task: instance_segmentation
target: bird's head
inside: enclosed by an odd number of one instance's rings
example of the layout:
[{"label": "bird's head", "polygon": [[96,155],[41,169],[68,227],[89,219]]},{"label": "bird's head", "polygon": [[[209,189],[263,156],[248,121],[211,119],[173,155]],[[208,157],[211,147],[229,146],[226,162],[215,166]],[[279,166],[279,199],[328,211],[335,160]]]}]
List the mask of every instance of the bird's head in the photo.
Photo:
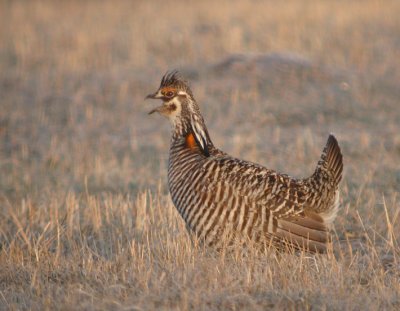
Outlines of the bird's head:
[{"label": "bird's head", "polygon": [[173,71],[165,74],[162,79],[158,90],[154,93],[147,95],[145,99],[161,99],[163,103],[158,107],[150,111],[149,114],[157,112],[164,116],[168,117],[172,123],[174,123],[190,113],[193,109],[195,104],[194,102],[193,95],[187,82],[181,77],[177,71]]},{"label": "bird's head", "polygon": [[193,135],[195,141],[205,156],[209,156],[209,147],[213,145],[210,138],[202,116],[188,84],[178,73],[177,70],[164,75],[157,91],[153,94],[149,94],[146,98],[157,99],[162,99],[162,105],[150,111],[149,114],[156,112],[169,118],[172,125],[173,137],[176,138],[189,135]]}]

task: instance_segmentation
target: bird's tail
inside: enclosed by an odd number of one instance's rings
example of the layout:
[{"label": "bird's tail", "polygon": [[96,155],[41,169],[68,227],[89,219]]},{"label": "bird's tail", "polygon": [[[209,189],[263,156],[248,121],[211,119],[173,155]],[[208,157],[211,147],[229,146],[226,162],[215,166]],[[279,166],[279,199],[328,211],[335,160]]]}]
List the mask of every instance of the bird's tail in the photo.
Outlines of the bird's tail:
[{"label": "bird's tail", "polygon": [[310,192],[310,196],[307,203],[309,211],[314,212],[322,218],[325,224],[330,225],[336,217],[339,205],[339,196],[338,185],[342,178],[343,166],[343,157],[337,141],[334,135],[330,134],[314,173],[308,180]]},{"label": "bird's tail", "polygon": [[325,252],[330,244],[329,228],[336,216],[339,205],[339,196],[338,185],[342,177],[343,165],[342,155],[336,138],[332,135],[330,135],[317,166],[313,175],[305,180],[309,193],[304,209],[303,215],[298,215],[283,219],[282,218],[277,221],[277,229],[276,234],[284,244],[300,249],[306,249],[312,252]]},{"label": "bird's tail", "polygon": [[332,181],[336,188],[341,180],[342,176],[343,168],[343,157],[340,148],[336,139],[334,135],[330,134],[326,145],[317,166],[316,171],[317,175],[321,171],[326,171],[330,177],[330,181]]}]

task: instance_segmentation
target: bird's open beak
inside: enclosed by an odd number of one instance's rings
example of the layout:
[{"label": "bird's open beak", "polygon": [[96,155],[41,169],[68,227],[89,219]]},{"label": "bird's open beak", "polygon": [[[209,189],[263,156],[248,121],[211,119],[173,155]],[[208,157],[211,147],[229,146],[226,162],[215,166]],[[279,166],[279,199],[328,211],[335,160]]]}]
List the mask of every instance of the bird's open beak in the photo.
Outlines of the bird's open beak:
[{"label": "bird's open beak", "polygon": [[[157,92],[150,94],[145,97],[145,101],[147,99],[159,99],[163,98],[163,95],[159,92],[157,90]],[[149,114],[153,114],[155,112],[161,113],[162,114],[165,110],[167,108],[163,105],[162,105],[154,109],[152,109],[149,113]]]}]

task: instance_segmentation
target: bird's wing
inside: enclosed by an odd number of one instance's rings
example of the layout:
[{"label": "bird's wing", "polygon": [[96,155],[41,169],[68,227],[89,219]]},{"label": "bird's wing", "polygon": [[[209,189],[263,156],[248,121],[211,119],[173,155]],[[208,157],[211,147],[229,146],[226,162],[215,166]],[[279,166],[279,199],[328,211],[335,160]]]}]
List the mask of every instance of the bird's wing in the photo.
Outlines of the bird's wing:
[{"label": "bird's wing", "polygon": [[204,177],[202,181],[202,191],[212,192],[215,201],[219,202],[225,198],[225,203],[235,218],[235,205],[244,205],[239,214],[239,229],[243,231],[250,230],[251,226],[260,225],[265,235],[269,235],[282,240],[288,240],[304,246],[306,238],[313,250],[324,251],[327,240],[327,229],[320,217],[313,213],[306,211],[304,207],[308,190],[303,181],[294,179],[286,175],[280,174],[256,164],[232,158],[228,156],[210,158],[204,165]]},{"label": "bird's wing", "polygon": [[208,167],[204,170],[214,172],[203,181],[211,187],[216,187],[222,183],[228,184],[232,189],[233,192],[254,202],[271,211],[278,218],[283,218],[301,214],[304,212],[304,206],[308,190],[307,185],[302,180],[298,180],[265,168],[263,166],[253,163],[232,158],[228,156],[216,157],[206,164]]}]

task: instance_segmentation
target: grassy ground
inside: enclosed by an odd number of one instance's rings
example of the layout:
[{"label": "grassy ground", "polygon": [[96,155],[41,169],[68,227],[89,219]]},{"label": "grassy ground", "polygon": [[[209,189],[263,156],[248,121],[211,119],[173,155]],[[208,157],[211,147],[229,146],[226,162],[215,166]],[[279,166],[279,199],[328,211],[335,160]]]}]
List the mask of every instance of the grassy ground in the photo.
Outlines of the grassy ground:
[{"label": "grassy ground", "polygon": [[[400,309],[400,219],[400,87],[400,36],[399,1],[207,1],[203,3],[106,1],[0,1],[0,309],[113,309],[130,310],[153,309],[349,309]],[[342,207],[335,225],[336,237],[345,242],[336,242],[334,254],[320,256],[259,253],[255,250],[217,253],[192,244],[169,198],[166,185],[166,169],[169,140],[169,124],[157,116],[146,116],[155,103],[142,101],[145,95],[155,90],[163,72],[179,68],[191,81],[215,144],[229,153],[299,177],[311,174],[329,132],[336,133],[344,154],[345,170],[342,186]]]}]

